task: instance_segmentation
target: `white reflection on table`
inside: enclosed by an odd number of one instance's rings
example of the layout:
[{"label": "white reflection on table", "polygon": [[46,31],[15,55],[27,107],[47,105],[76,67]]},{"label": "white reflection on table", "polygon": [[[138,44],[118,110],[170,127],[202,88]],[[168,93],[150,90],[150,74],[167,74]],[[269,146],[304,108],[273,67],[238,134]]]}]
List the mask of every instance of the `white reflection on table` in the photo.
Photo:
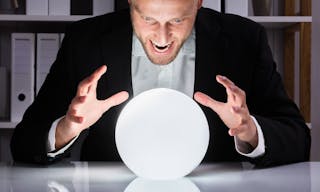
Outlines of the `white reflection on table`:
[{"label": "white reflection on table", "polygon": [[137,178],[131,182],[127,187],[124,192],[200,192],[199,188],[190,180],[186,178],[182,178],[174,180],[149,180],[141,178]]},{"label": "white reflection on table", "polygon": [[202,165],[184,179],[173,181],[147,181],[138,178],[121,163],[101,163],[73,162],[75,163],[60,164],[48,166],[21,165],[17,164],[12,165],[8,164],[0,163],[0,192],[23,192],[27,191],[38,192],[50,191],[59,192],[94,192],[98,191],[113,192],[181,192],[200,192],[227,191],[231,192],[235,191],[258,192],[320,192],[320,162],[307,162],[280,166],[260,169],[244,166],[238,163],[218,163]]}]

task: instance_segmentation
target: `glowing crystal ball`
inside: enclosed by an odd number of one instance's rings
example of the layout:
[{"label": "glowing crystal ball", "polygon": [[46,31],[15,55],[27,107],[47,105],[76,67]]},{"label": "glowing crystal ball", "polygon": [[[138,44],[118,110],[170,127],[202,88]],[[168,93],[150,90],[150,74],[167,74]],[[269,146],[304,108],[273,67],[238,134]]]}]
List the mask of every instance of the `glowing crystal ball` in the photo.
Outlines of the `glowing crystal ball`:
[{"label": "glowing crystal ball", "polygon": [[120,115],[117,122],[115,134],[116,145],[121,158],[128,168],[134,172],[139,177],[150,179],[159,179],[164,180],[180,178],[190,173],[200,164],[204,157],[208,147],[209,139],[209,129],[206,117],[197,103],[192,99],[180,92],[171,89],[161,88],[157,88],[142,93],[135,97],[125,106]]}]

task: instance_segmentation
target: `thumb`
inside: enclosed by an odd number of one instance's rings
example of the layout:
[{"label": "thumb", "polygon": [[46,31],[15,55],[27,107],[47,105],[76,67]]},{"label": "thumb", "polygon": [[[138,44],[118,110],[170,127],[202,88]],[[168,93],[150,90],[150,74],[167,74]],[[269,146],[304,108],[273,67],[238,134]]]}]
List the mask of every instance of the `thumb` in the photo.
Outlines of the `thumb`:
[{"label": "thumb", "polygon": [[194,95],[194,99],[201,104],[205,106],[210,108],[217,113],[218,113],[219,109],[221,108],[223,103],[215,100],[210,97],[207,95],[201,92],[196,92]]},{"label": "thumb", "polygon": [[127,91],[122,91],[120,92],[115,94],[108,98],[103,101],[104,111],[104,112],[110,109],[110,108],[120,104],[127,100],[129,97],[129,95]]}]

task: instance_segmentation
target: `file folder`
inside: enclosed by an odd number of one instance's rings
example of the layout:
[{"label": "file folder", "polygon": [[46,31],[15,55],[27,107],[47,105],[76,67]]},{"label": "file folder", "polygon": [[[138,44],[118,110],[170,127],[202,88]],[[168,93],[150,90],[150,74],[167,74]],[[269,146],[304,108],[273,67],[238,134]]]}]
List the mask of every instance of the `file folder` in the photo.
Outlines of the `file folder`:
[{"label": "file folder", "polygon": [[93,0],[93,15],[100,15],[112,12],[114,11],[114,0]]},{"label": "file folder", "polygon": [[60,39],[59,34],[51,33],[38,33],[37,36],[37,46],[36,73],[36,93],[38,93],[46,77],[49,72],[50,68],[56,57],[59,47],[60,43]]},{"label": "file folder", "polygon": [[26,0],[26,14],[29,15],[48,15],[48,0]]},{"label": "file folder", "polygon": [[253,14],[251,14],[252,10],[252,6],[251,1],[247,0],[225,0],[225,11],[226,13],[230,13],[238,15],[245,17],[246,17]]},{"label": "file folder", "polygon": [[70,0],[49,0],[49,15],[70,15],[70,9],[71,9],[70,5],[70,3],[71,5]]},{"label": "file folder", "polygon": [[64,33],[60,33],[60,47],[61,45],[65,35]]},{"label": "file folder", "polygon": [[93,4],[92,0],[87,1],[75,0],[71,0],[71,15],[92,15],[93,8]]},{"label": "file folder", "polygon": [[203,0],[203,7],[209,8],[217,11],[221,12],[221,0]]},{"label": "file folder", "polygon": [[7,69],[4,67],[0,67],[0,87],[1,91],[0,96],[0,120],[1,120],[5,119],[8,114],[7,111],[9,107],[7,106],[8,92],[9,92],[8,85],[7,86],[8,80]]},{"label": "file folder", "polygon": [[34,72],[35,58],[34,54],[35,50],[35,38],[34,34],[28,33],[13,33],[11,37],[12,50],[11,57],[12,55],[11,78],[11,114],[11,122],[19,122],[28,106],[33,102],[34,96]]}]

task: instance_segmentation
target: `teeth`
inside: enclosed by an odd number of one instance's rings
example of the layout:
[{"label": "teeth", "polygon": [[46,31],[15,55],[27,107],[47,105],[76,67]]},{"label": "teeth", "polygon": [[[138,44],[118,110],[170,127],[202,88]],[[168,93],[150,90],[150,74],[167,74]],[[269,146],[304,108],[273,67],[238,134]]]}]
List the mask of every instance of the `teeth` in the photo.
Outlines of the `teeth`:
[{"label": "teeth", "polygon": [[157,44],[153,42],[152,41],[153,46],[159,51],[161,52],[165,52],[169,47],[170,49],[170,47],[172,43],[170,43],[166,45],[162,46]]}]

